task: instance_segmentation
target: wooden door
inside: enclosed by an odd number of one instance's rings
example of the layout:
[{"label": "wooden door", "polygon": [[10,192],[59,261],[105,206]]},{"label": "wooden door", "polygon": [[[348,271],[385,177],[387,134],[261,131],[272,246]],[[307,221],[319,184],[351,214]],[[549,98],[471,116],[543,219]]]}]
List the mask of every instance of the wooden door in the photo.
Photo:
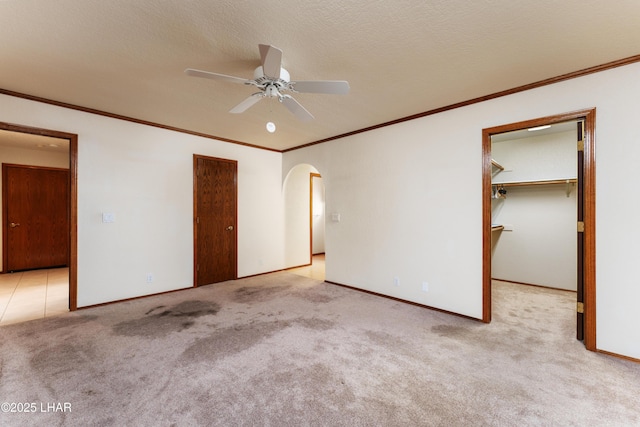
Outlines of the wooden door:
[{"label": "wooden door", "polygon": [[198,286],[225,281],[237,278],[237,162],[229,160],[194,155],[194,285]]},{"label": "wooden door", "polygon": [[69,216],[69,170],[63,169],[3,164],[3,263],[4,271],[16,271],[69,265],[69,243],[70,239]]},{"label": "wooden door", "polygon": [[584,314],[584,260],[585,256],[584,245],[584,121],[577,121],[577,148],[578,152],[577,161],[577,239],[577,313],[576,320],[577,324],[576,337],[579,340],[584,340],[585,323]]}]

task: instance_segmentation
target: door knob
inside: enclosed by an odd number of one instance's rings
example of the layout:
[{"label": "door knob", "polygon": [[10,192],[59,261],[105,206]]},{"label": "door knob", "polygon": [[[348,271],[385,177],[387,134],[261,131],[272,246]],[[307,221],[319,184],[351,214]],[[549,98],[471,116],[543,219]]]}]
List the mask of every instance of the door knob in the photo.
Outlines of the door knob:
[{"label": "door knob", "polygon": [[233,225],[231,225],[226,228],[228,231],[232,231],[234,229]]},{"label": "door knob", "polygon": [[15,228],[16,227],[21,225],[18,223],[11,222],[10,225],[11,228]]}]

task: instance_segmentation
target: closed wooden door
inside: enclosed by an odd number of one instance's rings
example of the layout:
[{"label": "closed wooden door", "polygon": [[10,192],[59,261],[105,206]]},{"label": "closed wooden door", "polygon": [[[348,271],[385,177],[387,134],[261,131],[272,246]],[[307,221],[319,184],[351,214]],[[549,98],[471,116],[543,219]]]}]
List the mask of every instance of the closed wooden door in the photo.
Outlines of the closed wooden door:
[{"label": "closed wooden door", "polygon": [[233,279],[237,279],[237,162],[229,160],[194,155],[194,259],[195,265],[194,280],[195,286],[199,286]]},{"label": "closed wooden door", "polygon": [[4,271],[16,271],[69,265],[69,242],[70,238],[69,219],[69,171],[65,169],[3,164],[3,253]]}]

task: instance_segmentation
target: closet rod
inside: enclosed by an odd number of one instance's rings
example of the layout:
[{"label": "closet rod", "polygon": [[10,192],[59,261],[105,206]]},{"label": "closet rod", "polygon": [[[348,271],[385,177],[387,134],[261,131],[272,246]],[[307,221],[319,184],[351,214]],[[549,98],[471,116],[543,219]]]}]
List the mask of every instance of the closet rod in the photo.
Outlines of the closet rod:
[{"label": "closet rod", "polygon": [[549,180],[529,181],[504,182],[496,182],[491,184],[494,185],[507,187],[512,186],[519,186],[538,185],[561,184],[568,184],[577,183],[577,179],[572,179]]}]

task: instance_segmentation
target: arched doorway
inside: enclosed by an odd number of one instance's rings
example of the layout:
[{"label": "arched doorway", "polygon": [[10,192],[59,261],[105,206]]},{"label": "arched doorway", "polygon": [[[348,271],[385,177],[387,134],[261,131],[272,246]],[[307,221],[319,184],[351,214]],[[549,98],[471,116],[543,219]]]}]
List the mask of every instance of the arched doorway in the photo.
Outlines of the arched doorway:
[{"label": "arched doorway", "polygon": [[286,176],[283,186],[285,209],[285,256],[286,266],[294,272],[318,279],[324,280],[324,269],[325,245],[324,236],[325,214],[325,189],[322,175],[314,166],[307,164],[300,164],[293,167]]}]

